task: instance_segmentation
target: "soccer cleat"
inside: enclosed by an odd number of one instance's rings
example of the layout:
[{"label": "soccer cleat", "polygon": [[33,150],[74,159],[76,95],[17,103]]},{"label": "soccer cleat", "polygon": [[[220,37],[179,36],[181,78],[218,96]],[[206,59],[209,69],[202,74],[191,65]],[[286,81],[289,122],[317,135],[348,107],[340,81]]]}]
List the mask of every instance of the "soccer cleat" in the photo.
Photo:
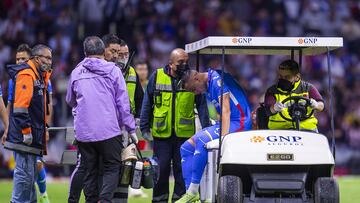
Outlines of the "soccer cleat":
[{"label": "soccer cleat", "polygon": [[200,198],[199,193],[195,194],[187,193],[185,193],[180,199],[175,202],[176,203],[195,203],[200,202]]},{"label": "soccer cleat", "polygon": [[40,195],[39,200],[40,203],[50,203],[49,199],[47,195],[48,194],[43,194],[45,195]]}]

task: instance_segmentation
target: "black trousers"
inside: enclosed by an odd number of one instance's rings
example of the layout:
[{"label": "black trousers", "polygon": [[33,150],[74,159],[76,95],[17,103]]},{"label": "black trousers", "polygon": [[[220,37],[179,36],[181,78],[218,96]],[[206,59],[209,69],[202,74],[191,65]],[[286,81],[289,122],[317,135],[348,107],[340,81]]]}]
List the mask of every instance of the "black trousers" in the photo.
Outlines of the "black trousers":
[{"label": "black trousers", "polygon": [[[68,203],[79,203],[82,189],[83,191],[84,183],[84,179],[86,171],[85,163],[79,151],[78,152],[77,156],[77,161],[76,166],[71,176],[70,183],[69,195],[68,199]],[[102,170],[99,172],[98,181],[98,188],[101,188],[102,182]],[[99,165],[101,169],[102,169],[102,160],[100,156]]]},{"label": "black trousers", "polygon": [[171,165],[172,167],[175,181],[174,192],[172,197],[172,201],[179,199],[186,191],[185,185],[182,174],[181,160],[180,149],[181,145],[189,138],[179,138],[173,135],[169,138],[164,139],[154,138],[154,145],[153,149],[154,151],[154,155],[159,159],[160,175],[159,180],[155,186],[153,192],[153,197],[152,202],[168,202],[169,196],[169,180],[171,169]]},{"label": "black trousers", "polygon": [[[122,136],[117,136],[103,141],[93,142],[79,142],[79,149],[82,157],[85,164],[86,169],[86,173],[84,179],[84,190],[85,198],[87,203],[97,203],[98,201],[101,203],[109,202],[110,203],[119,180],[119,173],[121,160],[122,142]],[[101,165],[102,163],[103,172],[101,188],[98,188],[98,178]],[[101,156],[101,164],[99,164],[100,160]]]},{"label": "black trousers", "polygon": [[128,201],[128,191],[129,185],[121,185],[120,182],[114,193],[113,200],[112,198],[112,203],[127,203]]},{"label": "black trousers", "polygon": [[68,203],[78,203],[80,198],[81,192],[83,188],[84,182],[84,177],[86,172],[85,163],[84,159],[78,151],[78,157],[76,166],[71,176],[70,183],[69,195],[68,199]]}]

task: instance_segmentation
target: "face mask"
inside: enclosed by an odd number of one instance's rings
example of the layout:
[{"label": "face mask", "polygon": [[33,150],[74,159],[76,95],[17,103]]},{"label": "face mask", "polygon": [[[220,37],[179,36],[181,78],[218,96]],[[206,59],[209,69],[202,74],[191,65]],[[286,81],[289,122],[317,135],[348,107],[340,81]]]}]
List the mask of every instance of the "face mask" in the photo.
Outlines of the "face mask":
[{"label": "face mask", "polygon": [[183,78],[181,77],[185,74],[184,73],[190,70],[189,65],[185,63],[182,63],[176,66],[176,70],[175,72],[177,76],[177,78]]},{"label": "face mask", "polygon": [[123,59],[119,59],[125,64],[127,64],[129,59],[127,58]]},{"label": "face mask", "polygon": [[40,69],[42,72],[46,72],[51,70],[52,69],[51,65],[43,64],[40,66]]},{"label": "face mask", "polygon": [[126,72],[125,67],[128,62],[128,59],[127,58],[125,59],[118,59],[118,61],[116,63],[120,68],[124,74],[125,70]]},{"label": "face mask", "polygon": [[293,86],[292,82],[289,81],[284,79],[279,79],[278,82],[277,87],[283,90],[284,91],[290,92],[293,89],[294,85]]}]

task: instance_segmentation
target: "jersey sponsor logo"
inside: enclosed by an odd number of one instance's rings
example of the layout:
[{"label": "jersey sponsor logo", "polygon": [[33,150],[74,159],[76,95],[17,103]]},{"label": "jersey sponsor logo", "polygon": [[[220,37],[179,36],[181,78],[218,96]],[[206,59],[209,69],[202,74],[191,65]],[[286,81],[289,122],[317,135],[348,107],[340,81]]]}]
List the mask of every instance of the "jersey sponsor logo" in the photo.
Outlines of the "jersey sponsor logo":
[{"label": "jersey sponsor logo", "polygon": [[220,79],[218,81],[217,79],[217,84],[220,88],[221,86],[222,80]]},{"label": "jersey sponsor logo", "polygon": [[250,140],[250,142],[255,143],[267,143],[268,145],[272,145],[291,146],[303,146],[302,137],[298,136],[281,136],[271,135],[269,136],[253,136]]},{"label": "jersey sponsor logo", "polygon": [[240,37],[236,38],[232,38],[232,43],[235,44],[244,44],[248,45],[251,44],[252,40],[252,38],[250,37]]},{"label": "jersey sponsor logo", "polygon": [[310,37],[308,38],[299,38],[298,40],[298,44],[303,45],[315,45],[317,43],[318,39],[314,37]]}]

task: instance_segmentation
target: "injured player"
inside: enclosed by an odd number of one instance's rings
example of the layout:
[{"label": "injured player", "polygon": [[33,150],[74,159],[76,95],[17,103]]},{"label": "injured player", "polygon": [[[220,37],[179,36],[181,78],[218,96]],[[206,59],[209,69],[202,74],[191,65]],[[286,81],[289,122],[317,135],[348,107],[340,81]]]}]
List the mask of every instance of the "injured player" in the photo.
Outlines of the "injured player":
[{"label": "injured player", "polygon": [[[219,138],[220,130],[220,123],[215,124],[198,132],[181,146],[182,167],[182,171],[187,190],[183,197],[176,202],[179,203],[196,202],[200,200],[198,189],[203,172],[206,165],[208,156],[207,154],[206,143]],[[233,78],[230,74],[224,72],[223,95],[222,126],[222,137],[230,133],[248,130],[252,129],[251,110],[244,91],[238,83]],[[215,105],[217,111],[220,115],[221,97],[221,71],[209,69],[208,72],[201,73],[194,71],[187,72],[182,78],[183,85],[186,90],[193,92],[197,94],[206,93],[207,99]]]}]

